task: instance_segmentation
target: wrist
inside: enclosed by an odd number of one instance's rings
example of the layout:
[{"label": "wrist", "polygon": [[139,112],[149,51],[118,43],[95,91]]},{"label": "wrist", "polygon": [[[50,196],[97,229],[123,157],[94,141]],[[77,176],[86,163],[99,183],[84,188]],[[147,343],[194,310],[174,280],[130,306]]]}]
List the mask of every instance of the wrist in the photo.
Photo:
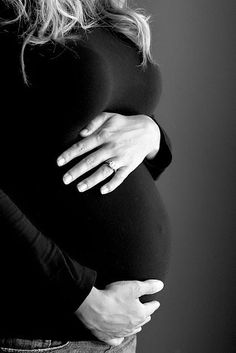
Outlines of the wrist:
[{"label": "wrist", "polygon": [[155,150],[151,150],[153,151],[149,153],[146,157],[148,160],[151,160],[155,158],[159,150],[160,149],[153,149]]},{"label": "wrist", "polygon": [[161,134],[160,129],[157,123],[152,120],[149,116],[147,116],[148,120],[148,127],[150,143],[150,151],[146,156],[146,158],[150,160],[154,158],[157,154],[159,150],[160,146],[160,144]]},{"label": "wrist", "polygon": [[98,290],[96,287],[92,287],[91,291],[79,307],[75,312],[76,316],[80,319],[84,319],[82,318],[87,315],[85,314],[92,309],[93,310],[97,311],[102,311],[102,309],[104,301],[103,296],[103,292],[102,290]]}]

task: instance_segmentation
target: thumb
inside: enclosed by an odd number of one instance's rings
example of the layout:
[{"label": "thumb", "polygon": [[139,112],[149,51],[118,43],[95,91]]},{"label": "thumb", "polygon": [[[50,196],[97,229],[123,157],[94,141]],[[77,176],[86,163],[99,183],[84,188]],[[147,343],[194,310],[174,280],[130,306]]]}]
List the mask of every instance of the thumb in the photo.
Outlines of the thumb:
[{"label": "thumb", "polygon": [[114,113],[103,112],[90,121],[88,125],[82,130],[80,131],[80,135],[84,137],[90,135],[103,125],[110,117],[114,115]]},{"label": "thumb", "polygon": [[133,293],[136,299],[144,295],[153,294],[162,290],[164,286],[164,284],[162,281],[158,280],[148,280],[144,281],[134,281]]}]

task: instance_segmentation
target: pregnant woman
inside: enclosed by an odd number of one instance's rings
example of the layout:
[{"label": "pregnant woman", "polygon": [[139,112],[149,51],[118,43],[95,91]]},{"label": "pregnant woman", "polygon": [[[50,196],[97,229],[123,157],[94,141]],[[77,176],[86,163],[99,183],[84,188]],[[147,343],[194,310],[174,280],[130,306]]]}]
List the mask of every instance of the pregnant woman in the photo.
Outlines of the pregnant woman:
[{"label": "pregnant woman", "polygon": [[[2,245],[1,272],[3,287],[1,300],[4,305],[1,314],[1,351],[23,350],[27,351],[76,350],[80,352],[104,352],[108,349],[119,352],[134,352],[136,334],[157,308],[157,303],[151,295],[140,298],[143,304],[136,298],[157,292],[160,287],[148,279],[163,280],[167,269],[169,249],[169,234],[166,213],[154,181],[171,161],[171,155],[167,136],[153,119],[153,113],[160,97],[160,72],[150,55],[150,34],[146,16],[137,11],[131,10],[125,1],[66,0],[29,1],[24,3],[20,1],[1,3],[2,26],[0,31],[1,55],[1,82],[4,89],[1,102],[1,152],[1,220]],[[126,311],[136,313],[142,305],[143,317],[128,330],[123,329],[120,321],[120,334],[114,334],[112,327],[98,323],[98,312],[110,306],[115,296],[117,302],[126,300]],[[119,338],[120,347],[112,347],[112,338]],[[109,313],[104,311],[101,321],[108,322]],[[130,298],[133,294],[136,300],[134,305]],[[117,310],[117,318],[125,315]]]}]

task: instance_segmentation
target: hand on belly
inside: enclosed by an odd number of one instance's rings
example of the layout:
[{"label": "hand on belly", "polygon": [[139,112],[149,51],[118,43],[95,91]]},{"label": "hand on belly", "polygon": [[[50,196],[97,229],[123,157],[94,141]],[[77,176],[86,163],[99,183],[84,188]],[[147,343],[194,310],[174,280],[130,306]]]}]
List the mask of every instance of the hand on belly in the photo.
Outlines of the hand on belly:
[{"label": "hand on belly", "polygon": [[104,112],[95,118],[80,134],[83,138],[80,142],[76,143],[58,157],[57,162],[58,166],[62,166],[86,153],[91,152],[83,160],[76,164],[64,175],[63,180],[66,185],[74,181],[85,173],[101,165],[93,174],[78,183],[77,188],[81,193],[93,187],[106,179],[115,172],[114,177],[99,189],[102,194],[108,193],[116,189],[128,176],[128,175],[140,165],[146,157],[153,158],[159,149],[160,143],[160,131],[158,125],[149,117],[145,115],[123,116],[125,115]]},{"label": "hand on belly", "polygon": [[92,333],[100,340],[114,346],[119,345],[125,337],[138,333],[142,330],[142,326],[151,320],[151,316],[160,306],[159,302],[155,301],[143,304],[139,301],[139,297],[158,292],[162,289],[164,285],[161,281],[155,280],[149,280],[144,282],[136,281],[125,281],[112,283],[106,286],[105,290],[97,290],[94,286],[93,288],[88,296],[75,313],[77,316]]}]

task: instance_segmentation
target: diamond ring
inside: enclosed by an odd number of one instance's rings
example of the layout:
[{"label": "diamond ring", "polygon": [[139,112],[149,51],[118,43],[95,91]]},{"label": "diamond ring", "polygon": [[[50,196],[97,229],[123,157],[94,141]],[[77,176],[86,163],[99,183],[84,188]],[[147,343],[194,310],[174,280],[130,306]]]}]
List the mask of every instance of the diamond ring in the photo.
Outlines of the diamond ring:
[{"label": "diamond ring", "polygon": [[108,167],[112,169],[115,174],[117,170],[115,161],[111,160],[106,160],[108,161],[103,162],[108,165]]}]

